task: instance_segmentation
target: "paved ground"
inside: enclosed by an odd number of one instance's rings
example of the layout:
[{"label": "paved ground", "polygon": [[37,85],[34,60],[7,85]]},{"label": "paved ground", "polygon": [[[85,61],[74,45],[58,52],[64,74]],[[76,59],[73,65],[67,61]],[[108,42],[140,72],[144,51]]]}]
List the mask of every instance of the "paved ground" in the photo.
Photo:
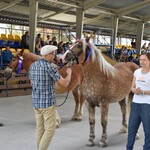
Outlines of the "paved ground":
[{"label": "paved ground", "polygon": [[[35,131],[35,122],[34,113],[31,106],[31,96],[23,96],[19,97],[0,98],[0,123],[4,123],[4,127],[0,127],[0,150],[36,150]],[[74,107],[74,103],[71,93],[67,101],[64,105],[59,108],[59,112],[62,122],[60,128],[56,130],[56,132],[51,144],[50,145],[48,150],[96,150],[103,149],[98,145],[101,135],[101,129],[99,113],[99,109],[97,107],[96,114],[96,137],[95,141],[96,143],[95,147],[86,147],[86,143],[88,139],[89,133],[88,115],[85,107],[84,110],[83,120],[80,122],[74,122],[70,121],[73,113]],[[109,115],[108,132],[108,147],[105,148],[105,150],[125,150],[127,134],[122,135],[118,134],[119,129],[121,124],[121,114],[119,109],[119,105],[116,103],[110,105]],[[135,142],[135,150],[142,150],[143,140],[143,133],[141,127],[140,130],[141,139]],[[58,103],[61,103],[64,99],[64,95],[57,96]]]}]

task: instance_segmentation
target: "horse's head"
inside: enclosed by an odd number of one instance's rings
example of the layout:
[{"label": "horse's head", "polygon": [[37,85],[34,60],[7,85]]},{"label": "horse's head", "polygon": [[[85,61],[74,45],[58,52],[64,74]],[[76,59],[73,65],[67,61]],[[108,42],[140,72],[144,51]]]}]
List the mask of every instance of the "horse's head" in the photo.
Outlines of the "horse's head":
[{"label": "horse's head", "polygon": [[12,72],[15,71],[19,74],[22,68],[23,58],[23,50],[21,50],[21,51],[16,53],[13,58],[12,60],[8,65],[5,70],[5,75],[6,79],[8,79],[12,76]]},{"label": "horse's head", "polygon": [[83,64],[89,60],[90,56],[92,53],[92,48],[89,42],[89,40],[85,39],[87,40],[81,39],[83,40],[79,40],[75,42],[75,43],[71,48],[71,50],[69,50],[65,53],[64,58],[65,61],[67,62],[71,60],[74,62],[81,64]]}]

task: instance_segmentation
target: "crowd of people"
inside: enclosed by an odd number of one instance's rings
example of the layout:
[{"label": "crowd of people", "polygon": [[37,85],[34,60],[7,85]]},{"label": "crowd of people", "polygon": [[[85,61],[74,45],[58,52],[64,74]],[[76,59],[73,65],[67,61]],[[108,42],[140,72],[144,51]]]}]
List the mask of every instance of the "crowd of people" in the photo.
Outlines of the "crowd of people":
[{"label": "crowd of people", "polygon": [[[43,46],[46,45],[53,45],[58,47],[57,54],[63,54],[66,50],[70,49],[70,44],[72,43],[68,42],[64,43],[63,41],[60,41],[58,44],[57,39],[54,35],[51,39],[50,35],[47,35],[47,38],[44,42],[43,40],[40,33],[38,34],[37,35],[35,41],[35,53],[38,55],[40,55],[40,51]],[[29,49],[29,33],[27,30],[24,35],[22,37],[21,44],[22,48],[27,49]]]},{"label": "crowd of people", "polygon": [[[70,49],[71,43],[69,42],[65,42],[61,41],[58,43],[56,38],[54,35],[51,39],[50,35],[47,35],[47,38],[44,42],[43,40],[40,33],[38,34],[37,35],[35,41],[35,54],[40,55],[41,48],[45,45],[53,45],[58,47],[57,51],[57,55],[62,54],[66,53],[64,52]],[[0,61],[1,59],[2,66],[7,66],[12,59],[13,57],[13,55],[10,49],[10,46],[8,45],[6,45],[6,49],[2,51],[1,57]],[[24,35],[21,38],[21,48],[24,49],[28,49],[29,51],[29,31],[26,31]]]}]

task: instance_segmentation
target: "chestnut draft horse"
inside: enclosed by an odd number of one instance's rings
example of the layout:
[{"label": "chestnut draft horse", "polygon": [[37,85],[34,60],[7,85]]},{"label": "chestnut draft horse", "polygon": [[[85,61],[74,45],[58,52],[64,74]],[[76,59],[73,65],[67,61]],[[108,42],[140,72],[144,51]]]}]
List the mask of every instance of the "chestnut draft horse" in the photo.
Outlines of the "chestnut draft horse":
[{"label": "chestnut draft horse", "polygon": [[133,72],[139,67],[135,64],[131,62],[125,63],[117,63],[113,66],[104,59],[100,50],[95,47],[89,40],[89,38],[86,39],[83,39],[78,41],[72,46],[71,51],[66,52],[66,53],[63,59],[67,61],[71,59],[78,58],[79,65],[80,64],[82,64],[84,75],[84,77],[81,90],[82,90],[84,99],[87,101],[87,104],[89,116],[90,132],[89,139],[87,145],[88,146],[94,146],[95,131],[95,108],[96,106],[100,107],[101,114],[102,136],[100,141],[99,144],[103,147],[107,146],[107,127],[108,117],[109,103],[119,102],[119,103],[121,107],[123,118],[122,123],[122,127],[121,131],[127,128],[126,117],[126,106],[125,99],[128,95],[130,92],[133,76]]},{"label": "chestnut draft horse", "polygon": [[[71,66],[72,70],[72,74],[70,83],[67,88],[65,88],[56,83],[55,86],[55,90],[56,94],[61,94],[69,92],[67,91],[72,91],[73,97],[74,95],[75,105],[74,113],[72,119],[72,120],[79,121],[83,120],[82,119],[83,112],[83,108],[84,100],[82,94],[79,89],[83,79],[83,75],[82,68],[80,65],[73,65],[75,66]],[[9,64],[5,71],[6,78],[10,76],[11,76],[12,72],[15,71],[18,65],[19,60],[22,59],[22,68],[20,69],[26,69],[24,70],[29,71],[29,68],[32,63],[41,57],[41,56],[33,54],[34,53],[24,53],[23,50],[21,51],[16,53],[12,60]],[[68,74],[66,74],[66,70],[67,66],[65,66],[60,69],[58,69],[63,78],[64,77]],[[57,127],[59,127],[60,121],[60,117],[59,117],[57,112],[56,111],[57,115],[57,124],[56,122]]]}]

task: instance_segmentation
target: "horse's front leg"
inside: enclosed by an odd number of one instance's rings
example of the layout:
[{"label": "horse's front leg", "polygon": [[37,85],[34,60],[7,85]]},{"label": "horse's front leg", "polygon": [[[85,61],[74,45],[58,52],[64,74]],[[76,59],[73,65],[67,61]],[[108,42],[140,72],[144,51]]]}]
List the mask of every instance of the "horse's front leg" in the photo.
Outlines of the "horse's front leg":
[{"label": "horse's front leg", "polygon": [[87,144],[86,145],[90,147],[93,146],[94,146],[95,142],[94,144],[95,134],[95,106],[91,106],[88,102],[86,102],[88,110],[89,115],[89,119],[90,131],[89,139]]},{"label": "horse's front leg", "polygon": [[83,115],[83,109],[85,100],[84,99],[82,91],[80,89],[79,100],[80,105],[78,115],[77,117],[79,121],[80,120],[81,122]]},{"label": "horse's front leg", "polygon": [[103,147],[106,147],[107,145],[107,129],[108,115],[109,104],[108,101],[107,103],[105,99],[104,102],[101,103],[101,109],[100,107],[101,111],[101,118],[102,132],[102,136],[99,144]]},{"label": "horse's front leg", "polygon": [[126,112],[126,106],[125,97],[124,99],[118,102],[120,106],[122,114],[122,126],[119,132],[120,133],[122,134],[127,132],[127,123],[126,116],[127,112],[126,114],[127,110]]}]

